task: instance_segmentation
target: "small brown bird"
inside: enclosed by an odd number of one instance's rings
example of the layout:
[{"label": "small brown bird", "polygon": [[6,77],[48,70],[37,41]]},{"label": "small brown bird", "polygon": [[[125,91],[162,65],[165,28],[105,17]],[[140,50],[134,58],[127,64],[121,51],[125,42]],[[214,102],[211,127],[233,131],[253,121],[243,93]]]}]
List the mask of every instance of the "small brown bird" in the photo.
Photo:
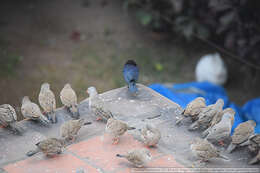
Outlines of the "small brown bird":
[{"label": "small brown bird", "polygon": [[113,117],[112,113],[106,108],[104,102],[100,96],[97,92],[96,88],[92,86],[87,89],[87,93],[89,94],[89,108],[93,114],[97,117],[97,121],[100,120],[106,121],[110,118]]},{"label": "small brown bird", "polygon": [[91,124],[91,122],[86,122],[85,119],[81,119],[83,118],[76,120],[71,120],[67,121],[63,124],[62,124],[61,128],[60,132],[61,130],[61,137],[67,140],[67,141],[71,140],[75,140],[76,135],[77,137],[78,132],[82,126]]},{"label": "small brown bird", "polygon": [[152,125],[146,124],[146,126],[142,129],[141,130],[141,139],[144,144],[149,147],[151,147],[156,146],[159,141],[161,137],[161,133],[160,133],[159,129],[156,128],[151,126]]},{"label": "small brown bird", "polygon": [[41,86],[41,88],[38,99],[39,102],[41,107],[43,108],[44,112],[43,114],[47,115],[50,120],[51,118],[52,123],[56,123],[57,121],[55,113],[56,106],[56,102],[54,93],[50,90],[50,85],[47,83],[43,83]]},{"label": "small brown bird", "polygon": [[187,105],[185,109],[182,113],[183,116],[178,120],[177,119],[176,124],[178,124],[184,119],[187,117],[189,117],[194,121],[198,119],[198,116],[204,107],[205,109],[206,107],[205,99],[202,97],[198,97],[192,101]]},{"label": "small brown bird", "polygon": [[78,119],[79,117],[77,101],[77,96],[74,90],[72,89],[70,84],[66,84],[62,90],[61,90],[60,94],[60,98],[62,103],[68,111],[71,114],[72,118]]},{"label": "small brown bird", "polygon": [[41,141],[34,145],[38,146],[37,147],[37,149],[33,150],[30,151],[25,154],[30,157],[31,156],[39,152],[43,152],[47,157],[51,157],[58,154],[61,154],[66,143],[65,144],[65,140],[61,139],[53,138],[48,138],[46,139]]},{"label": "small brown bird", "polygon": [[30,101],[29,97],[28,96],[24,96],[26,97],[23,97],[22,103],[21,110],[22,115],[27,119],[29,119],[39,121],[45,125],[47,125],[51,122],[41,113],[41,111],[38,105]]},{"label": "small brown bird", "polygon": [[202,161],[205,162],[209,161],[212,158],[221,158],[227,160],[228,160],[228,158],[220,154],[220,152],[209,142],[205,139],[196,138],[192,143],[190,147],[193,154]]},{"label": "small brown bird", "polygon": [[234,122],[234,118],[235,112],[232,108],[227,108],[223,110],[222,113],[219,113],[214,116],[211,122],[209,127],[202,133],[202,136],[205,137],[207,136],[209,131],[210,131],[212,127],[219,123],[221,121],[224,114],[227,113],[231,115],[232,115],[233,119],[232,117],[232,126]]},{"label": "small brown bird", "polygon": [[202,109],[202,110],[198,116],[199,118],[195,122],[191,124],[188,130],[193,131],[191,130],[201,129],[205,129],[209,127],[212,120],[215,115],[216,117],[216,114],[220,114],[224,105],[224,101],[222,99],[218,99],[216,103],[207,107]]},{"label": "small brown bird", "polygon": [[11,130],[16,134],[20,134],[21,132],[20,126],[19,128],[16,123],[17,121],[17,117],[15,109],[10,105],[8,104],[2,104],[4,105],[0,105],[0,124],[5,127],[10,129]]},{"label": "small brown bird", "polygon": [[242,146],[247,145],[249,137],[254,134],[254,130],[256,125],[255,121],[251,120],[249,120],[240,124],[236,127],[232,136],[231,135],[232,140],[227,150],[230,154],[237,146]]},{"label": "small brown bird", "polygon": [[124,155],[118,154],[115,156],[125,158],[135,166],[138,167],[144,167],[146,163],[147,164],[150,160],[151,162],[152,157],[149,150],[145,148],[141,149],[134,149],[128,152]]},{"label": "small brown bird", "polygon": [[119,141],[120,136],[121,136],[128,130],[132,130],[136,128],[134,127],[130,127],[124,122],[123,121],[112,118],[109,118],[107,122],[105,131],[113,137],[113,144],[117,144]]},{"label": "small brown bird", "polygon": [[256,154],[254,158],[249,161],[248,164],[254,164],[258,162],[259,160],[260,162],[260,134],[255,134],[249,137],[249,143],[248,147],[250,151],[251,152],[255,154]]}]

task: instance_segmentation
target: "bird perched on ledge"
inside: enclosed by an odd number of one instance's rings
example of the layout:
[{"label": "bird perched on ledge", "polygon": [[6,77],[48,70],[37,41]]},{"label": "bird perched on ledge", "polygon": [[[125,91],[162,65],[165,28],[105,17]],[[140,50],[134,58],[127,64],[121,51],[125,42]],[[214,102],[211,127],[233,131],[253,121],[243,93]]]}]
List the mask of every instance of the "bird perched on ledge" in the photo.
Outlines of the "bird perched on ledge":
[{"label": "bird perched on ledge", "polygon": [[133,60],[128,60],[125,64],[123,70],[123,75],[125,80],[128,85],[128,90],[129,88],[130,93],[135,94],[137,93],[137,88],[136,83],[138,80],[139,73],[139,69],[135,61]]},{"label": "bird perched on ledge", "polygon": [[149,147],[153,147],[156,146],[159,141],[161,137],[161,133],[160,133],[159,129],[156,128],[149,124],[145,124],[147,125],[142,129],[140,130],[141,136],[141,140],[145,145]]}]

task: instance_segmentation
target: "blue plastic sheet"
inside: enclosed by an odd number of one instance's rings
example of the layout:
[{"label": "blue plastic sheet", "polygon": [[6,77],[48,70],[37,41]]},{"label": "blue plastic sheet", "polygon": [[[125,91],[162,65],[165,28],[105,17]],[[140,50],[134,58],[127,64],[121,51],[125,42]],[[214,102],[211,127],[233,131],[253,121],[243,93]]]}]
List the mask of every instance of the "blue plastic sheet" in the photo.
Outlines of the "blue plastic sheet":
[{"label": "blue plastic sheet", "polygon": [[153,84],[149,86],[152,89],[171,100],[179,104],[184,109],[188,103],[198,97],[204,97],[207,105],[213,104],[221,97],[224,101],[224,108],[231,107],[236,111],[234,124],[232,128],[232,133],[236,127],[241,123],[248,120],[254,120],[257,124],[255,129],[255,133],[260,133],[260,97],[249,101],[242,107],[240,107],[228,99],[225,89],[223,87],[207,82],[191,82],[189,83],[179,84],[175,84],[171,87],[167,87],[161,84]]}]

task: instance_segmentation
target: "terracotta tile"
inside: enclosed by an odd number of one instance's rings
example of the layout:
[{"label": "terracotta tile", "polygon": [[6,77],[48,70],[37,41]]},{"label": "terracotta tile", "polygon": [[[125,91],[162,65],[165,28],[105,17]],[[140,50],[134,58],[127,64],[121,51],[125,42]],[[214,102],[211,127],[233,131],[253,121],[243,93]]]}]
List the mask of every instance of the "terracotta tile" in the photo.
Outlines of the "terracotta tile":
[{"label": "terracotta tile", "polygon": [[183,168],[185,167],[177,162],[176,161],[172,155],[166,155],[161,157],[160,157],[151,161],[147,166],[148,167],[172,167],[179,168]]},{"label": "terracotta tile", "polygon": [[[126,164],[127,160],[123,159],[116,157],[116,154],[120,153],[121,154],[125,153],[129,150],[137,148],[141,148],[145,147],[138,141],[134,139],[131,135],[127,134],[120,138],[120,142],[116,145],[113,145],[112,142],[111,138],[107,135],[102,136],[98,136],[71,146],[68,149],[72,152],[83,158],[87,158],[98,166],[105,170],[110,171],[114,171],[119,169],[126,168],[130,165]],[[150,149],[153,156],[156,155],[160,155],[157,151],[157,149]]]},{"label": "terracotta tile", "polygon": [[98,172],[95,168],[90,166],[84,162],[77,158],[69,154],[62,154],[58,156],[51,158],[47,158],[44,156],[35,156],[31,158],[29,158],[25,160],[10,164],[4,167],[5,170],[10,173],[75,173],[77,169],[82,169],[86,171],[84,172],[89,172],[93,173]]}]

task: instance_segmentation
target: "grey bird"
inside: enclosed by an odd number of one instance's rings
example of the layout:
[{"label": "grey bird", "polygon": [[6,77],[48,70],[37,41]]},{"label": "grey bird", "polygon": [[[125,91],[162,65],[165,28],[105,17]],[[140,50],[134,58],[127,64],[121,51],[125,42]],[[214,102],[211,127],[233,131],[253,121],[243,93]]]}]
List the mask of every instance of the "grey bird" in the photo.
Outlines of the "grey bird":
[{"label": "grey bird", "polygon": [[38,105],[30,101],[29,97],[28,96],[24,96],[22,101],[21,112],[24,117],[28,120],[28,119],[38,121],[45,125],[47,125],[51,122],[41,113],[41,111]]},{"label": "grey bird", "polygon": [[72,118],[78,119],[79,117],[78,107],[77,100],[77,96],[75,92],[72,88],[70,84],[65,84],[64,88],[61,90],[60,94],[60,98],[62,103],[71,115]]},{"label": "grey bird", "polygon": [[255,157],[254,157],[247,163],[250,164],[254,164],[260,161],[260,134],[255,134],[249,137],[249,143],[248,147],[249,151],[253,153],[254,155],[255,153]]},{"label": "grey bird", "polygon": [[224,106],[224,101],[222,99],[218,99],[215,104],[210,105],[205,108],[204,107],[198,116],[200,117],[195,122],[191,124],[188,130],[193,131],[191,130],[202,129],[206,129],[210,126],[211,120],[212,122],[213,117],[222,112],[223,104]]},{"label": "grey bird", "polygon": [[0,125],[2,125],[4,127],[8,128],[16,134],[21,134],[22,129],[19,127],[18,127],[16,123],[17,123],[17,115],[15,110],[11,105],[7,104],[2,104],[4,105],[0,105]]},{"label": "grey bird", "polygon": [[244,146],[248,144],[249,144],[249,142],[248,140],[250,136],[254,134],[254,130],[256,125],[255,121],[251,120],[249,120],[240,124],[236,127],[232,136],[231,135],[232,140],[230,144],[227,149],[227,152],[231,153],[237,146]]},{"label": "grey bird", "polygon": [[50,88],[50,84],[46,83],[43,83],[41,86],[41,88],[38,99],[40,105],[43,109],[44,111],[43,115],[44,114],[53,122],[51,123],[56,123],[57,121],[55,113],[56,106],[56,102],[54,93],[52,92]]},{"label": "grey bird", "polygon": [[115,155],[118,157],[125,158],[135,166],[138,167],[144,167],[146,163],[147,164],[150,160],[151,162],[152,157],[149,150],[145,148],[141,149],[135,149],[128,151],[125,155],[119,154]]},{"label": "grey bird", "polygon": [[141,140],[146,146],[151,147],[152,147],[156,146],[159,141],[161,137],[161,133],[160,133],[159,129],[156,128],[149,124],[146,124],[146,126],[140,130],[141,136]]}]

